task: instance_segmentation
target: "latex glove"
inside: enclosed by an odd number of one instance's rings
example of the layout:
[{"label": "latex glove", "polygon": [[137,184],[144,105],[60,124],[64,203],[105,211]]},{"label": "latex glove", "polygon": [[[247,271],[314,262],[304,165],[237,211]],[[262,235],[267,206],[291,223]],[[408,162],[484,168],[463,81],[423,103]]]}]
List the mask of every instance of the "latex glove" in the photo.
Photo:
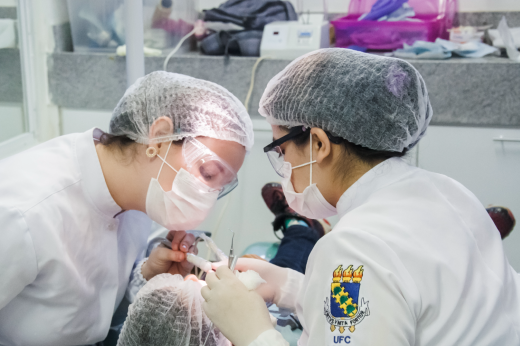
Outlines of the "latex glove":
[{"label": "latex glove", "polygon": [[[286,268],[282,268],[263,260],[248,258],[240,258],[237,262],[235,269],[243,272],[249,270],[254,270],[267,282],[259,286],[255,291],[263,298],[265,302],[272,302],[278,305],[281,293],[280,289],[286,282],[289,270]],[[212,264],[214,269],[219,268],[222,266],[227,266],[228,262],[220,262]]]},{"label": "latex glove", "polygon": [[152,250],[148,259],[142,266],[141,273],[146,280],[149,280],[155,276],[162,273],[169,273],[173,275],[178,274],[182,275],[183,277],[189,274],[194,265],[186,261],[186,253],[198,254],[198,248],[194,245],[195,237],[193,234],[182,231],[170,231],[166,238],[172,242],[172,248],[171,250],[161,245]]},{"label": "latex glove", "polygon": [[261,296],[253,291],[249,291],[246,287],[227,266],[220,266],[215,273],[211,272],[207,274],[206,279],[207,286],[202,288],[201,293],[204,299],[203,308],[206,314],[214,324],[222,333],[226,337],[236,346],[247,346],[253,342],[261,334],[273,328],[268,310]]}]

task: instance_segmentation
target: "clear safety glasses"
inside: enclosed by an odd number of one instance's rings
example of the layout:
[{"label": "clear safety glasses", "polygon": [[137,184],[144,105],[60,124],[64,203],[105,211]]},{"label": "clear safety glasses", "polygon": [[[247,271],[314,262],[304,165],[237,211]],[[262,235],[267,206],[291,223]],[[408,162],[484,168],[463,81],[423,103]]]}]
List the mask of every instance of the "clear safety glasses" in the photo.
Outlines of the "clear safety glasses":
[{"label": "clear safety glasses", "polygon": [[264,153],[266,153],[269,160],[274,169],[279,176],[284,177],[282,169],[284,162],[284,154],[280,146],[284,143],[305,132],[310,131],[310,128],[306,128],[302,126],[296,126],[298,127],[291,128],[289,134],[286,135],[274,141],[270,144],[264,147]]},{"label": "clear safety glasses", "polygon": [[220,191],[218,198],[222,198],[234,189],[238,184],[237,173],[222,159],[203,144],[194,138],[188,137],[184,139],[183,150],[183,155],[187,167],[187,171],[211,188]]},{"label": "clear safety glasses", "polygon": [[[284,154],[280,146],[284,143],[304,133],[310,133],[311,128],[307,128],[304,126],[298,126],[290,129],[288,134],[274,141],[268,145],[264,147],[264,153],[266,153],[268,158],[274,169],[279,176],[284,177],[284,174],[282,168],[285,161],[284,158]],[[334,137],[329,133],[325,131],[326,134],[330,141],[335,144],[340,144],[343,139],[339,137]],[[297,166],[292,169],[300,167]]]}]

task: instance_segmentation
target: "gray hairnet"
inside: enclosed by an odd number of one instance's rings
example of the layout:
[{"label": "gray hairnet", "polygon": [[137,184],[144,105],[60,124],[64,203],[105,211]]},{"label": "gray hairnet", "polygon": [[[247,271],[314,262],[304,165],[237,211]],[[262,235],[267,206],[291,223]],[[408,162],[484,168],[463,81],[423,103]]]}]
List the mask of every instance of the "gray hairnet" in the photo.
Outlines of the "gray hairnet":
[{"label": "gray hairnet", "polygon": [[181,275],[161,274],[153,278],[139,291],[134,302],[130,305],[127,317],[122,328],[117,345],[122,346],[199,346],[204,344],[208,346],[226,346],[230,345],[229,341],[212,325],[209,319],[205,314],[202,307],[204,300],[201,295],[201,285],[190,280],[185,281]]},{"label": "gray hairnet", "polygon": [[409,63],[399,59],[368,54],[340,48],[332,48],[315,51],[296,59],[270,81],[261,99],[259,111],[273,125],[318,127],[350,142],[374,150],[401,152],[414,146],[424,134],[433,114],[425,84],[419,72]]},{"label": "gray hairnet", "polygon": [[[125,135],[136,142],[144,144],[169,141],[182,139],[188,136],[203,136],[236,142],[245,146],[247,151],[251,149],[254,139],[251,119],[242,103],[226,89],[214,83],[179,74],[162,71],[157,71],[149,74],[139,79],[131,86],[127,90],[114,110],[110,124],[110,133],[117,135]],[[158,138],[149,138],[150,128],[156,119],[165,116],[172,120],[174,129],[172,134]]]}]

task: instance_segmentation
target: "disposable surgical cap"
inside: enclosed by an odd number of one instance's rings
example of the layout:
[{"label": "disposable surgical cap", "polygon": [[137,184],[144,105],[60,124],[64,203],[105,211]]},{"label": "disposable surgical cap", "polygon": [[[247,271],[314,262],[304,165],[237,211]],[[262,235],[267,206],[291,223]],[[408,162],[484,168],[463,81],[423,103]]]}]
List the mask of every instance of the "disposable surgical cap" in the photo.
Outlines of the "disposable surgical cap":
[{"label": "disposable surgical cap", "polygon": [[138,293],[135,300],[129,307],[128,314],[121,331],[117,345],[122,346],[198,346],[202,345],[211,346],[230,346],[229,341],[214,327],[209,319],[205,314],[202,307],[204,300],[201,295],[201,284],[189,280],[185,281],[181,275],[160,274],[149,281]]},{"label": "disposable surgical cap", "polygon": [[[179,74],[162,71],[158,71],[149,74],[139,79],[131,86],[127,90],[114,110],[110,124],[110,133],[117,135],[125,135],[136,142],[144,144],[177,140],[190,136],[203,136],[236,142],[245,146],[247,152],[251,149],[254,139],[251,119],[242,103],[226,89],[214,83]],[[159,138],[150,138],[150,129],[155,120],[163,116],[171,118],[173,125],[173,133]]]},{"label": "disposable surgical cap", "polygon": [[433,114],[425,83],[416,69],[406,61],[394,58],[373,55],[340,48],[317,50],[296,59],[270,81],[261,99],[259,112],[272,125],[317,127],[330,132],[334,136],[342,137],[352,143],[374,150],[401,152],[414,146],[424,134]]}]

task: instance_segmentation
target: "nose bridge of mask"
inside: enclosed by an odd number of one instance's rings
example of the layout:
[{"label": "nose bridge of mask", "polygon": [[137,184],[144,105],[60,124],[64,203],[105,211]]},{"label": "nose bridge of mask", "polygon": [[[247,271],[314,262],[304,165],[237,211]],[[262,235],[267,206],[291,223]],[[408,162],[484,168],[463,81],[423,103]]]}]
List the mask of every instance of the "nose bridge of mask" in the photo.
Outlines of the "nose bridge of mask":
[{"label": "nose bridge of mask", "polygon": [[292,166],[292,170],[309,165],[310,165],[310,182],[309,186],[313,185],[312,184],[312,164],[317,162],[316,161],[315,159],[313,162],[312,145],[312,135],[310,132],[310,162],[306,163],[293,167]]},{"label": "nose bridge of mask", "polygon": [[164,165],[165,164],[169,166],[169,167],[177,173],[179,172],[169,164],[165,159],[167,156],[169,152],[170,148],[172,144],[171,140],[170,143],[167,149],[165,156],[165,158],[161,157],[158,153],[157,156],[162,160],[162,164],[161,165],[156,179],[158,180],[161,172]]}]

